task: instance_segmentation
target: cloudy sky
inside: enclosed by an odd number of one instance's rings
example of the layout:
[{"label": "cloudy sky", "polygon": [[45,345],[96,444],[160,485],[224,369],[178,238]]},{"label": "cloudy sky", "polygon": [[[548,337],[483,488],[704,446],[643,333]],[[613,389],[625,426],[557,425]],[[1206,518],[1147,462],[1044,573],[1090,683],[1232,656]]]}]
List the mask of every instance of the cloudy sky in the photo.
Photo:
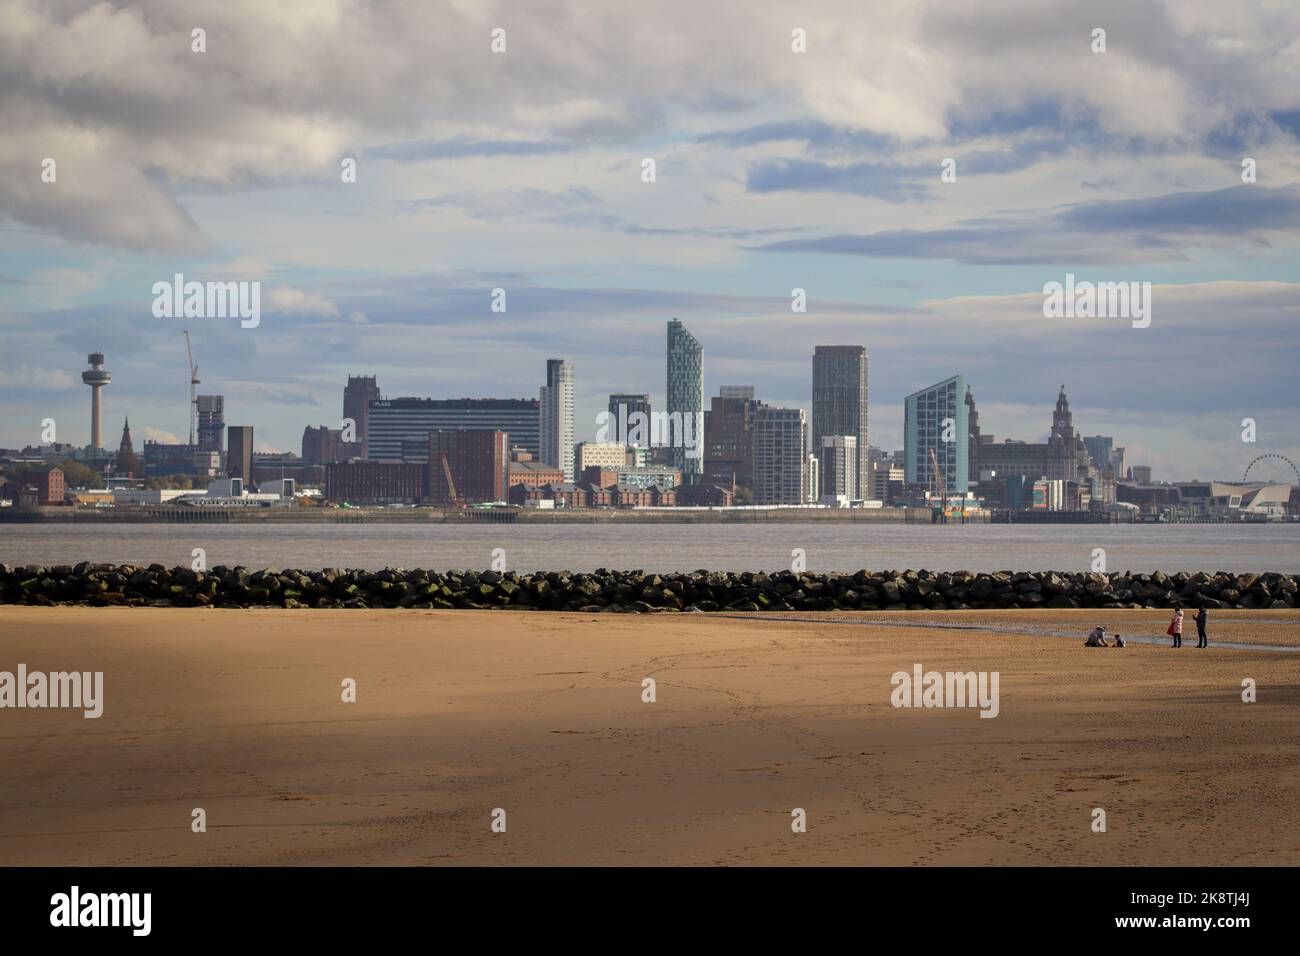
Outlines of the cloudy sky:
[{"label": "cloudy sky", "polygon": [[[225,394],[228,422],[255,424],[262,448],[297,450],[305,424],[338,426],[346,374],[376,374],[385,395],[535,397],[549,356],[576,364],[578,437],[591,439],[609,391],[648,391],[663,401],[665,320],[680,316],[705,347],[705,388],[752,383],[769,403],[809,407],[814,344],[864,344],[870,353],[871,443],[900,446],[904,395],[960,371],[972,382],[986,433],[1042,441],[1062,382],[1084,434],[1110,434],[1161,479],[1236,477],[1256,453],[1300,454],[1300,7],[1292,1],[819,3],[344,0],[97,3],[5,0],[0,19],[0,448],[37,442],[43,417],[56,418],[60,441],[88,441],[88,390],[78,380],[87,351],[103,350],[115,379],[105,394],[105,429],[113,444],[127,414],[136,439],[186,435],[188,386],[183,329],[192,330],[204,391]],[[263,318],[256,330],[231,319],[155,319],[151,286],[178,273],[202,281],[261,281]],[[1152,282],[1152,321],[1043,317],[1043,285],[1069,273],[1081,280]],[[1257,420],[1257,444],[1240,441],[1244,417]],[[492,288],[507,289],[507,312],[491,312]],[[792,289],[806,289],[807,313],[791,312]],[[344,159],[356,159],[356,182],[342,182]],[[42,182],[44,159],[56,160],[56,182]],[[940,181],[946,158],[956,160],[956,181]],[[193,29],[206,31],[206,52],[193,52]],[[792,50],[793,30],[806,31],[806,53]],[[656,181],[642,182],[645,158],[655,159]],[[491,50],[495,28],[505,30],[505,53]],[[1105,29],[1105,52],[1094,52],[1094,29]]]}]

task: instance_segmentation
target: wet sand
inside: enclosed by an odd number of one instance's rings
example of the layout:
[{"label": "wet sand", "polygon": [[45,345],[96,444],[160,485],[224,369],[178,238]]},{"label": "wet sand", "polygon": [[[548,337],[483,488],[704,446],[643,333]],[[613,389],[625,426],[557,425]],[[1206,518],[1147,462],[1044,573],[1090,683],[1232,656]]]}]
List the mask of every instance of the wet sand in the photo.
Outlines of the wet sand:
[{"label": "wet sand", "polygon": [[[0,669],[104,671],[106,702],[98,721],[67,710],[0,709],[0,856],[17,865],[489,864],[1247,865],[1300,863],[1299,655],[1278,650],[1197,648],[1189,626],[1182,651],[1142,644],[1121,650],[1088,650],[1080,643],[1096,612],[1000,612],[870,615],[875,624],[715,615],[604,615],[479,612],[220,611],[1,607]],[[927,670],[1000,672],[999,717],[982,720],[975,709],[892,708],[890,676],[918,663]],[[1219,612],[1212,629],[1260,643],[1295,644],[1300,612]],[[1101,621],[1122,632],[1164,632],[1165,612],[1125,611]],[[1025,630],[1069,630],[1071,613],[1080,617],[1075,641]],[[1258,703],[1241,702],[1242,678],[1258,682]],[[807,833],[791,832],[791,809],[807,810]],[[191,810],[206,810],[207,833],[191,832]],[[357,681],[357,703],[341,702],[341,681]],[[493,808],[506,810],[507,832],[491,832]],[[1106,810],[1107,833],[1092,833],[1093,809]],[[656,680],[656,702],[641,700],[646,677]],[[970,623],[980,629],[928,628],[923,623]]]}]

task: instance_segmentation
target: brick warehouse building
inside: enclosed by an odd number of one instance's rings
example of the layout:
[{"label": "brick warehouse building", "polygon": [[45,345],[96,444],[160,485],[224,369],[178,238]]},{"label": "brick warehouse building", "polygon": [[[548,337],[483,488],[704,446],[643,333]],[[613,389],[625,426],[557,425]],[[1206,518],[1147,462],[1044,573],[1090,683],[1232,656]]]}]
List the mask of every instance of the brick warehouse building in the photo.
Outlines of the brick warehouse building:
[{"label": "brick warehouse building", "polygon": [[[456,497],[467,503],[505,501],[507,497],[510,462],[509,437],[503,430],[439,430],[429,432],[429,451],[425,499],[430,504],[442,506],[451,504],[453,497],[447,483],[446,472],[450,469]],[[448,468],[443,467],[444,454]]]},{"label": "brick warehouse building", "polygon": [[37,490],[40,505],[60,505],[64,503],[65,480],[63,471],[57,467],[49,467],[27,473],[26,482]]},{"label": "brick warehouse building", "polygon": [[325,496],[333,501],[361,504],[381,504],[396,503],[419,504],[424,502],[427,466],[420,464],[409,464],[355,461],[325,465]]}]

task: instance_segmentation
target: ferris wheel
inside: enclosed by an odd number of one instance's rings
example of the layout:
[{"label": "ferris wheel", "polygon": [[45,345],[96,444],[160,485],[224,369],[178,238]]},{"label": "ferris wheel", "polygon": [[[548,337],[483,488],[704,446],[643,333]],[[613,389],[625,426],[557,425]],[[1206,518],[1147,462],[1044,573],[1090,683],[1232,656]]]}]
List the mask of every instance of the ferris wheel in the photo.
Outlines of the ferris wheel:
[{"label": "ferris wheel", "polygon": [[1300,469],[1288,458],[1280,454],[1274,453],[1266,453],[1255,458],[1247,465],[1242,478],[1243,483],[1247,482],[1251,469],[1259,463],[1269,461],[1275,461],[1283,463],[1290,468],[1296,477],[1296,483],[1300,485]]}]

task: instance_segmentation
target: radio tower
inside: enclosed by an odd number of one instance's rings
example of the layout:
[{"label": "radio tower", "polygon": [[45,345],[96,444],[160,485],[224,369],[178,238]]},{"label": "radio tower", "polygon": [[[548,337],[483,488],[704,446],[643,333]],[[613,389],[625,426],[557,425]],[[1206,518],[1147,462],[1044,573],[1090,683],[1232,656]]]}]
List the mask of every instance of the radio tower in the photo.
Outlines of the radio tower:
[{"label": "radio tower", "polygon": [[102,446],[101,423],[101,389],[111,383],[111,373],[103,369],[104,357],[103,353],[90,353],[87,359],[91,369],[82,372],[82,382],[92,388],[91,416],[91,448],[98,451]]}]

